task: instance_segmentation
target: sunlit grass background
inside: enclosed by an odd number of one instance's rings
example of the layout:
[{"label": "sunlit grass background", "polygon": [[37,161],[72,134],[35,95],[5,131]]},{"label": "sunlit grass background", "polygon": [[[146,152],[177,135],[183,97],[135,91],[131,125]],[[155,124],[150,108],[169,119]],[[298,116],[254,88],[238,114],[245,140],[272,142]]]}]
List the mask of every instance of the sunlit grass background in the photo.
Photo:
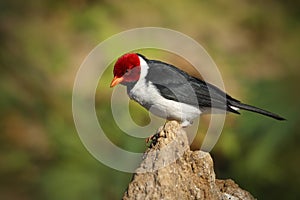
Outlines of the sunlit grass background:
[{"label": "sunlit grass background", "polygon": [[[156,26],[174,29],[190,36],[203,45],[214,60],[223,76],[227,92],[238,99],[281,114],[289,120],[280,122],[250,113],[243,112],[241,116],[231,114],[227,118],[225,127],[219,141],[212,152],[215,162],[217,177],[234,179],[241,187],[246,189],[259,199],[299,199],[300,171],[299,99],[300,51],[300,3],[295,1],[240,1],[236,0],[198,1],[194,0],[188,1],[128,1],[114,0],[110,1],[76,0],[61,1],[55,0],[35,1],[2,0],[0,4],[0,110],[0,200],[59,199],[90,199],[120,199],[131,178],[131,174],[119,172],[103,165],[90,155],[80,141],[74,126],[71,108],[72,87],[76,72],[87,54],[99,43],[114,34],[131,28],[147,26]],[[101,93],[96,95],[97,111],[108,116],[100,119],[100,123],[111,131],[110,139],[123,148],[135,151],[142,151],[145,147],[144,141],[126,137],[112,121],[109,104],[104,104],[99,101],[99,95],[104,95],[108,100],[112,92],[108,84],[113,75],[108,72],[102,81],[107,81],[107,88],[101,86]],[[146,112],[133,103],[131,110],[137,124],[147,124],[149,119]],[[199,137],[193,142],[192,149],[199,147],[201,132]],[[204,118],[201,131],[206,127]],[[171,58],[165,56],[165,61]]]}]

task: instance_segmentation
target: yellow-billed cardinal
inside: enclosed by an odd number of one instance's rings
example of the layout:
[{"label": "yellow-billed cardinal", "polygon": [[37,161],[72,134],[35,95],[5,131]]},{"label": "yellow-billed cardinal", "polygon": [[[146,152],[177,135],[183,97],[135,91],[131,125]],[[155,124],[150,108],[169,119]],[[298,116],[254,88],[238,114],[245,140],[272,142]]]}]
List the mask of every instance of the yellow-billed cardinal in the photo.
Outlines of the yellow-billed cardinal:
[{"label": "yellow-billed cardinal", "polygon": [[120,57],[115,64],[113,72],[114,76],[110,86],[113,87],[119,83],[123,85],[127,86],[127,92],[130,98],[134,100],[154,114],[165,119],[173,119],[181,122],[182,126],[187,126],[191,124],[193,119],[197,117],[202,113],[211,110],[212,107],[221,110],[239,114],[238,110],[241,109],[259,113],[273,118],[279,120],[284,120],[284,118],[276,114],[270,112],[250,105],[244,104],[228,95],[216,87],[199,79],[189,75],[185,72],[179,69],[174,66],[160,61],[147,59],[145,56],[137,53],[129,53]]}]

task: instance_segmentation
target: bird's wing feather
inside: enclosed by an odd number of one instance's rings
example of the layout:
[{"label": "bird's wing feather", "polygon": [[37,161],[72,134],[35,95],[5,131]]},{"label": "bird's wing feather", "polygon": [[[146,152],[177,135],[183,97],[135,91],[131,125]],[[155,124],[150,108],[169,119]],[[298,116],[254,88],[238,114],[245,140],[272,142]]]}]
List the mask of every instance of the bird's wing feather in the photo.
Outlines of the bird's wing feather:
[{"label": "bird's wing feather", "polygon": [[227,105],[227,100],[230,99],[237,101],[229,96],[225,93],[216,87],[210,84],[189,75],[185,72],[169,64],[154,60],[148,60],[149,69],[147,74],[146,79],[152,82],[152,84],[156,86],[162,96],[168,99],[175,101],[180,102],[199,107],[202,110],[213,107],[223,110],[227,110],[232,112],[239,113]]}]

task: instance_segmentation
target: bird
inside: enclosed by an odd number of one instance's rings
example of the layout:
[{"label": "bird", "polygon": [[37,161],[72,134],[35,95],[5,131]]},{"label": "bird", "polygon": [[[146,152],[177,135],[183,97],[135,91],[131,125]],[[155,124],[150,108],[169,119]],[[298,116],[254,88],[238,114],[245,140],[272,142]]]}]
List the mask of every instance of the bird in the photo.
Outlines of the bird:
[{"label": "bird", "polygon": [[240,114],[239,110],[245,110],[257,113],[279,120],[285,120],[285,118],[266,110],[250,105],[243,103],[227,94],[216,86],[196,77],[190,75],[186,72],[173,65],[162,61],[149,59],[139,53],[132,52],[125,54],[118,58],[114,65],[113,74],[113,78],[109,87],[113,87],[119,84],[126,86],[129,98],[135,101],[155,115],[168,120],[176,120],[184,127],[192,125],[194,119],[205,113],[210,113],[213,108],[224,113],[231,113]]}]

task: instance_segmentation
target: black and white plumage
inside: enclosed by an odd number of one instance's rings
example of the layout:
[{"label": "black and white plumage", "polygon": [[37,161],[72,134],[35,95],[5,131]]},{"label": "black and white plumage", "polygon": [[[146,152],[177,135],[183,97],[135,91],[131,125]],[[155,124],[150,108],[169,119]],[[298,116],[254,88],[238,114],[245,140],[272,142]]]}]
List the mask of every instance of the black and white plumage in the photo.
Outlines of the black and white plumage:
[{"label": "black and white plumage", "polygon": [[140,54],[130,53],[124,55],[118,59],[114,67],[114,78],[111,83],[111,88],[119,83],[127,86],[127,92],[130,98],[134,100],[154,114],[167,119],[174,119],[181,122],[184,127],[192,123],[193,119],[197,117],[202,113],[210,111],[212,107],[218,110],[226,111],[239,114],[238,110],[241,109],[259,113],[273,118],[279,120],[285,120],[281,116],[259,108],[250,105],[244,104],[230,96],[218,88],[212,85],[192,76],[170,64],[155,60],[150,60]]}]

